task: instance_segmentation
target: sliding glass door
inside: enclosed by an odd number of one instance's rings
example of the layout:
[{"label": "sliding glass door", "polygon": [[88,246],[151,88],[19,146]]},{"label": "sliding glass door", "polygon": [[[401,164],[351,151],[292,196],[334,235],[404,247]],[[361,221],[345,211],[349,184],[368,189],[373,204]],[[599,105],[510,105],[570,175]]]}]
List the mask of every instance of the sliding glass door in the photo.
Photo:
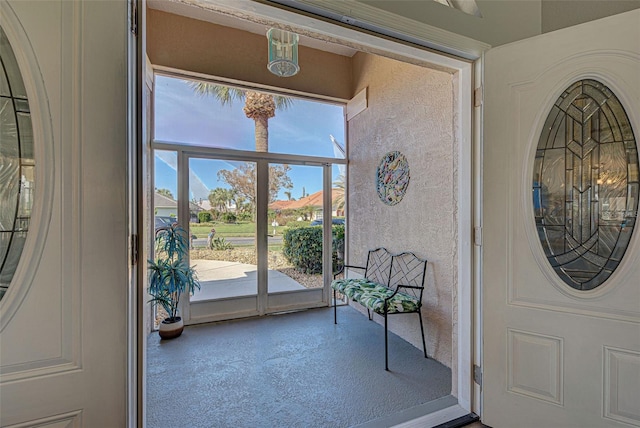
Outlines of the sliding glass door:
[{"label": "sliding glass door", "polygon": [[215,317],[220,314],[240,316],[255,315],[257,306],[258,278],[256,240],[256,216],[255,207],[256,189],[255,174],[257,166],[256,162],[205,158],[189,158],[188,163],[189,205],[192,220],[189,224],[189,231],[193,243],[190,253],[190,263],[197,273],[201,287],[190,299],[190,311],[192,319]]},{"label": "sliding glass door", "polygon": [[325,212],[324,195],[332,190],[323,188],[323,178],[327,168],[323,166],[293,165],[278,163],[269,163],[269,201],[267,219],[269,241],[267,262],[268,282],[267,310],[282,310],[294,308],[319,305],[323,302],[324,272],[323,254],[325,249],[323,235],[322,220]]}]

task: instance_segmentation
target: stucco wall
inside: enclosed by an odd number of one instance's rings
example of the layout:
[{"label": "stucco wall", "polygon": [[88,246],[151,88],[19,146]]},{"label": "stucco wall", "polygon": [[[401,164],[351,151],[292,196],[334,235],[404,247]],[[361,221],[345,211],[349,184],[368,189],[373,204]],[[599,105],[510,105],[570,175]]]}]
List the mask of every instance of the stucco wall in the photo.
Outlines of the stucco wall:
[{"label": "stucco wall", "polygon": [[[369,88],[369,107],[349,122],[349,224],[349,263],[361,265],[365,262],[367,250],[383,246],[393,252],[410,251],[429,260],[423,310],[427,341],[428,354],[449,367],[453,365],[452,343],[453,291],[456,287],[457,257],[456,230],[456,192],[457,149],[454,143],[453,116],[453,77],[449,74],[358,52],[354,58],[354,83],[356,92],[365,87]],[[400,203],[394,206],[385,205],[377,196],[375,185],[376,170],[383,155],[392,150],[400,150],[408,158],[411,180],[406,195]],[[419,322],[416,314],[390,317],[390,329],[417,347],[422,348]]]}]

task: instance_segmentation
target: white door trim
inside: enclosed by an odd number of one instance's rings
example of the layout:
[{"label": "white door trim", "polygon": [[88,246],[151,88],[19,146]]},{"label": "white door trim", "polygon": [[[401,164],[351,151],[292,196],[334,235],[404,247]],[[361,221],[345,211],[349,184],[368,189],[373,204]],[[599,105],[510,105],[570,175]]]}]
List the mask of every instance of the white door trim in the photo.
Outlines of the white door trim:
[{"label": "white door trim", "polygon": [[[472,240],[474,219],[474,201],[477,196],[474,190],[479,179],[479,169],[474,168],[474,146],[479,143],[474,134],[473,102],[474,64],[467,60],[381,38],[350,28],[340,26],[297,13],[260,3],[252,2],[229,2],[222,0],[212,0],[207,4],[234,16],[250,16],[264,20],[295,26],[316,34],[325,34],[355,44],[369,48],[377,53],[396,58],[401,57],[429,64],[438,69],[447,71],[457,75],[457,83],[454,87],[456,100],[454,116],[457,120],[456,139],[458,143],[458,245],[459,249],[457,270],[458,278],[456,293],[457,299],[457,371],[457,395],[459,406],[468,411],[479,411],[472,403],[474,398],[473,369],[475,344],[480,342],[479,329],[474,330],[474,317],[478,318],[479,307],[474,308],[479,295],[478,285],[474,280],[474,249]],[[476,59],[490,46],[480,43],[474,47],[462,47],[459,54],[471,59]],[[451,33],[444,35],[435,48],[445,52],[445,41],[456,36]],[[375,23],[381,28],[393,28],[393,23],[389,22],[390,16]],[[424,43],[431,41],[421,37],[433,37],[424,35],[418,35]]]}]

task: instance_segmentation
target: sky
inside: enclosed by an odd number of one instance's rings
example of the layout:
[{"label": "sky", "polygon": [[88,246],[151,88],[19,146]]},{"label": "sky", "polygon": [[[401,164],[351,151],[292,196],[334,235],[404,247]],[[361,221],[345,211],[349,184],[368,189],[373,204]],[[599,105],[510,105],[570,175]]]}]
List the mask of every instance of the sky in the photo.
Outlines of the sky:
[{"label": "sky", "polygon": [[[155,141],[185,143],[203,146],[244,150],[255,150],[254,121],[246,117],[243,111],[244,102],[236,100],[230,105],[223,106],[216,98],[197,95],[184,80],[157,75],[155,89]],[[286,153],[334,158],[339,157],[330,138],[330,134],[345,147],[344,106],[299,99],[295,99],[293,105],[285,110],[276,110],[276,117],[269,119],[269,151],[275,153]],[[222,169],[233,169],[238,162],[192,159],[190,165],[190,199],[206,199],[210,189],[229,186],[217,179],[217,172]],[[292,196],[298,200],[304,193],[311,194],[322,189],[322,168],[318,167],[291,165],[289,176],[293,182]],[[157,152],[155,162],[156,188],[167,188],[177,196],[176,152],[168,153]],[[333,167],[333,182],[341,172],[338,167]],[[285,189],[281,189],[277,199],[286,199]]]}]

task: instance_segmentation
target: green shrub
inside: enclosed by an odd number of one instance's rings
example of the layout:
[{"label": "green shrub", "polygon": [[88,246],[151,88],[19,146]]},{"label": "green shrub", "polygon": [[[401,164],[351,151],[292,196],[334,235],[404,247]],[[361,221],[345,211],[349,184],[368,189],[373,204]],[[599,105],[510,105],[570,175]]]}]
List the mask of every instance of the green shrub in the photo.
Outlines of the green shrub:
[{"label": "green shrub", "polygon": [[[285,232],[283,236],[283,255],[299,270],[305,273],[312,274],[322,273],[322,227],[303,227],[293,228],[289,227]],[[332,227],[333,241],[332,249],[333,269],[334,271],[338,269],[343,261],[338,258],[338,251],[344,252],[344,226],[338,225]]]},{"label": "green shrub", "polygon": [[345,229],[345,225],[332,225],[332,235],[333,251],[344,252]]},{"label": "green shrub", "polygon": [[238,213],[237,218],[238,221],[251,221],[253,220],[253,216],[251,212],[247,211],[243,211],[243,212]]},{"label": "green shrub", "polygon": [[230,212],[224,212],[226,213],[222,213],[221,218],[222,221],[226,223],[235,223],[237,220],[237,218],[235,214]]},{"label": "green shrub", "polygon": [[308,221],[299,221],[293,220],[295,221],[288,221],[286,224],[287,227],[292,229],[296,228],[309,227],[310,222]]},{"label": "green shrub", "polygon": [[212,216],[210,212],[206,211],[202,211],[198,213],[198,217],[199,223],[204,223],[211,222],[212,220]]},{"label": "green shrub", "polygon": [[283,254],[297,269],[305,273],[313,274],[322,272],[322,229],[317,227],[301,227],[299,228],[290,228],[285,231],[283,238]]},{"label": "green shrub", "polygon": [[344,264],[345,226],[343,225],[332,225],[332,246],[333,252],[332,256],[333,266],[333,272],[337,272],[342,268]]}]

